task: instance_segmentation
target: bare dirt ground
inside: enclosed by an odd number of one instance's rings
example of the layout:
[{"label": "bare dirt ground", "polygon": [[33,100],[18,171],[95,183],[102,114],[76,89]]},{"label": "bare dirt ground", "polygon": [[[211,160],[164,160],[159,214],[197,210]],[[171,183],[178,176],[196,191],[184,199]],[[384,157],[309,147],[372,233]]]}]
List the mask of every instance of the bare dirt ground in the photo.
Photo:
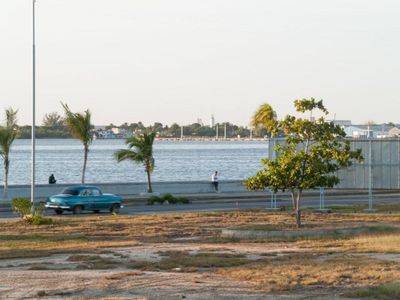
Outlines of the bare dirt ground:
[{"label": "bare dirt ground", "polygon": [[382,228],[376,234],[348,237],[329,236],[316,239],[308,239],[261,241],[242,241],[219,238],[222,228],[252,224],[290,227],[293,221],[288,213],[271,213],[263,211],[242,211],[244,212],[171,214],[160,216],[134,216],[67,218],[55,217],[55,224],[46,226],[29,226],[19,221],[4,222],[0,235],[0,299],[197,299],[346,299],[345,292],[361,287],[370,286],[400,280],[400,236],[398,231],[392,231],[382,224],[400,225],[400,214],[333,214],[325,215],[310,213],[305,215],[304,222],[312,225],[323,223],[330,227],[363,222],[381,224]]}]

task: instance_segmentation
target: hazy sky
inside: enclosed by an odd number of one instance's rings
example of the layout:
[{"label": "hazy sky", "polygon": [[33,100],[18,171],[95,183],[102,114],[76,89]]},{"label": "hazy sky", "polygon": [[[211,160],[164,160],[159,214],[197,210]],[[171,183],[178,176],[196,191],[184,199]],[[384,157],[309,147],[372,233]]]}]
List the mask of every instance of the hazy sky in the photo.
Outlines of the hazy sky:
[{"label": "hazy sky", "polygon": [[[280,116],[293,112],[292,101],[297,98],[310,97],[323,98],[330,111],[338,119],[349,119],[363,124],[366,120],[400,122],[400,0],[196,0],[37,0],[37,61],[38,67],[37,120],[39,124],[46,112],[61,111],[60,101],[67,102],[73,111],[80,111],[91,108],[94,124],[103,124],[142,121],[146,124],[158,121],[165,123],[193,123],[200,117],[207,124],[212,113],[219,122],[229,121],[246,126],[255,109],[263,102],[270,102]],[[10,106],[19,109],[20,124],[31,123],[31,12],[32,0],[0,0],[0,110]]]}]

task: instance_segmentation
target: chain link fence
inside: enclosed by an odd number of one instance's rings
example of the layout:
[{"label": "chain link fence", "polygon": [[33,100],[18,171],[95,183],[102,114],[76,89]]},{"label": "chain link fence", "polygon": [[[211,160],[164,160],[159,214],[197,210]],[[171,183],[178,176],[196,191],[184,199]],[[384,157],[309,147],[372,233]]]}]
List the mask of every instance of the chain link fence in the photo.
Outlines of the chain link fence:
[{"label": "chain link fence", "polygon": [[[349,139],[352,150],[361,149],[364,161],[360,163],[356,162],[350,167],[339,171],[338,176],[340,179],[340,184],[335,188],[346,189],[400,189],[400,139]],[[270,159],[276,159],[276,154],[274,151],[275,146],[280,143],[284,143],[284,138],[268,139],[268,151]]]}]

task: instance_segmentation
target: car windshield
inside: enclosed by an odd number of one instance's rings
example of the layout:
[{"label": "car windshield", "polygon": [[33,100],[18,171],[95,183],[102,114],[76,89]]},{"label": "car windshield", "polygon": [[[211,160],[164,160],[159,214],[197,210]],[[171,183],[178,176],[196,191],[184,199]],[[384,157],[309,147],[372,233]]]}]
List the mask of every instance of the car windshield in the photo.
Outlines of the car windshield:
[{"label": "car windshield", "polygon": [[61,193],[61,194],[68,195],[72,195],[74,196],[79,195],[79,191],[80,190],[71,188],[68,188],[64,189]]}]

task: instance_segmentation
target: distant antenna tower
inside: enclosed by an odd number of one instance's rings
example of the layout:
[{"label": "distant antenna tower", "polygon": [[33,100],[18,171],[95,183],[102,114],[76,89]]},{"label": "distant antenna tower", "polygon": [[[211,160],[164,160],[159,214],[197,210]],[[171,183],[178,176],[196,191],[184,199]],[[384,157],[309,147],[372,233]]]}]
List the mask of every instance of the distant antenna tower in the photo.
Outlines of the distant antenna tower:
[{"label": "distant antenna tower", "polygon": [[215,120],[214,115],[211,115],[210,126],[211,128],[215,126]]},{"label": "distant antenna tower", "polygon": [[183,129],[184,129],[183,125],[181,125],[181,139],[185,138],[184,137],[184,133]]},{"label": "distant antenna tower", "polygon": [[227,137],[227,124],[225,121],[224,126],[224,139],[228,138]]}]

